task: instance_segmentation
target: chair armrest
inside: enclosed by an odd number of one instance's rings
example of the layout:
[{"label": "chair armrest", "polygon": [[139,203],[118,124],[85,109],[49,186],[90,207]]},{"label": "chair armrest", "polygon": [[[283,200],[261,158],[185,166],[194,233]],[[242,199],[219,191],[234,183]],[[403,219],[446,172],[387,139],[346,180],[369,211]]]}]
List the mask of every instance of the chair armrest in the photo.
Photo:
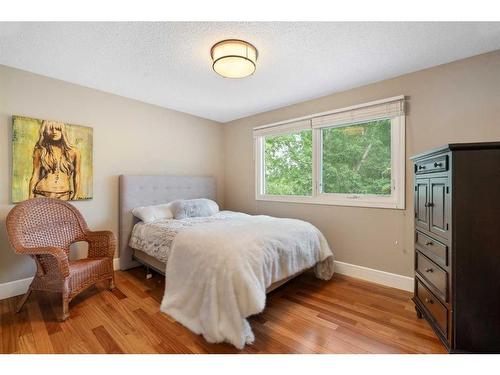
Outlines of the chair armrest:
[{"label": "chair armrest", "polygon": [[113,257],[116,250],[116,238],[114,234],[110,231],[87,231],[86,234],[87,240],[89,244],[88,256],[89,258],[100,257]]},{"label": "chair armrest", "polygon": [[35,256],[40,255],[48,255],[52,256],[55,260],[60,273],[63,279],[69,276],[69,262],[68,257],[66,253],[62,248],[54,247],[39,247],[37,248],[25,248],[18,252],[27,255]]}]

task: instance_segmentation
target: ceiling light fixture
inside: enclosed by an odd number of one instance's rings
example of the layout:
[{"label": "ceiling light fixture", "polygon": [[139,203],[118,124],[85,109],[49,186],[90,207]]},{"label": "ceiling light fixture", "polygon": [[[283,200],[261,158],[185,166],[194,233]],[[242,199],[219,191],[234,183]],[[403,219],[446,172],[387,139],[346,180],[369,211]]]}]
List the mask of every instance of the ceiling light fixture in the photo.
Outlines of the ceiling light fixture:
[{"label": "ceiling light fixture", "polygon": [[217,43],[212,47],[210,52],[213,63],[212,66],[214,71],[223,77],[228,78],[243,78],[253,74],[256,69],[256,62],[258,55],[257,49],[251,44],[243,40],[231,39],[227,39]]}]

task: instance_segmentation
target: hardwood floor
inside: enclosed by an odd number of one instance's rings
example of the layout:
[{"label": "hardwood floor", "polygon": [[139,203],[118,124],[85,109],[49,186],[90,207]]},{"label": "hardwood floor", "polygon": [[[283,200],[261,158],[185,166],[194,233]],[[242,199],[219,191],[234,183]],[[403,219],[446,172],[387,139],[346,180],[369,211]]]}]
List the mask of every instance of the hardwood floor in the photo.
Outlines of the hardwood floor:
[{"label": "hardwood floor", "polygon": [[[309,274],[303,274],[268,295],[267,306],[263,313],[249,319],[256,337],[255,343],[246,347],[241,353],[444,353],[445,349],[425,321],[417,319],[409,293],[339,275],[327,282],[318,280]],[[111,292],[103,286],[93,287],[80,295],[70,305],[70,318],[64,322],[57,321],[61,308],[58,296],[33,293],[28,302],[19,314],[13,313],[20,296],[0,301],[0,353],[240,353],[233,347],[227,344],[210,344],[158,310],[163,295],[164,277],[155,273],[152,279],[146,281],[144,268],[136,268],[131,271],[116,271],[116,289]]]}]

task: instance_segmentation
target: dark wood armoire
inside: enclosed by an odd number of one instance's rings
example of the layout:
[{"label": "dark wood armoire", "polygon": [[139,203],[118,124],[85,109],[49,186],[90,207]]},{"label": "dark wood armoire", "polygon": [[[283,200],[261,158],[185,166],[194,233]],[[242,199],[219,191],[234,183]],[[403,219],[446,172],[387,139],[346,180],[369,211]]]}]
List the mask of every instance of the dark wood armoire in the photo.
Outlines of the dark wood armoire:
[{"label": "dark wood armoire", "polygon": [[414,170],[415,258],[415,287],[413,300],[419,317],[425,317],[450,352],[472,352],[483,353],[500,352],[500,142],[490,143],[473,143],[449,144],[440,148],[413,156]]}]

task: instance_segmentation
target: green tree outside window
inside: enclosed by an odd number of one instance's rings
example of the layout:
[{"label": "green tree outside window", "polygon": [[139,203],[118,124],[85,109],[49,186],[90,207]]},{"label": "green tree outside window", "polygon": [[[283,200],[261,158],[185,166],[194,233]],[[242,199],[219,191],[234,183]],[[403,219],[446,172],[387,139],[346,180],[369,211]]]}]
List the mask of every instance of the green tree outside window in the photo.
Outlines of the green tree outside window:
[{"label": "green tree outside window", "polygon": [[[360,124],[322,129],[322,158],[321,162],[322,184],[322,192],[327,193],[391,195],[391,122],[389,118]],[[266,137],[264,144],[264,162],[265,194],[272,195],[312,196],[312,130],[305,130],[301,132]]]},{"label": "green tree outside window", "polygon": [[323,149],[322,164],[322,191],[326,193],[391,195],[391,120],[382,120],[348,126],[322,129],[322,145]]}]

